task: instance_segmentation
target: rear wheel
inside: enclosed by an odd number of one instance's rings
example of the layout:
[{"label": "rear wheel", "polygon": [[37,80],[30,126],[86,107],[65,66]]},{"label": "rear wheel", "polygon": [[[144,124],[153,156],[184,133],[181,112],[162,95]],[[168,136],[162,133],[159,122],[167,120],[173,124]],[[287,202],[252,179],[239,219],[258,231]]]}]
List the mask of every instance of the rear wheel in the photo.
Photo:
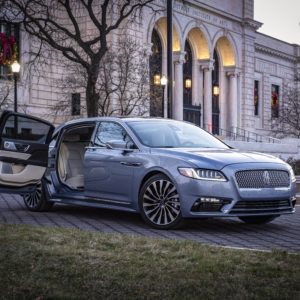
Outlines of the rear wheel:
[{"label": "rear wheel", "polygon": [[157,229],[168,229],[175,228],[179,227],[182,223],[183,219],[181,213],[181,206],[180,202],[179,195],[175,186],[169,178],[162,174],[159,174],[152,177],[145,182],[141,189],[139,199],[139,205],[142,216],[146,223]]},{"label": "rear wheel", "polygon": [[23,195],[23,199],[25,204],[28,209],[28,210],[38,212],[46,211],[51,209],[53,205],[53,202],[48,201],[45,193],[45,189],[43,181],[40,181],[37,185],[37,186],[34,192],[26,194]]},{"label": "rear wheel", "polygon": [[264,224],[268,223],[272,221],[279,216],[250,216],[248,217],[239,217],[239,219],[246,223],[251,224]]}]

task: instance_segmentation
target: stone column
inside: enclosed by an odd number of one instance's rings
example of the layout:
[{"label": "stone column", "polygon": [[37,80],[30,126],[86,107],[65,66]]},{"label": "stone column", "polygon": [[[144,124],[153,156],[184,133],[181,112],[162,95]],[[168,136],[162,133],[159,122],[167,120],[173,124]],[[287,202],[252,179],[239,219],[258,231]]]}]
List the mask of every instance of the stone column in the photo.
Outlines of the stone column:
[{"label": "stone column", "polygon": [[209,60],[204,63],[205,62],[202,62],[201,67],[204,71],[204,81],[203,102],[203,106],[202,110],[203,114],[203,128],[210,132],[212,132],[212,76],[213,64],[213,60]]},{"label": "stone column", "polygon": [[193,60],[192,71],[192,105],[199,106],[201,103],[201,92],[203,84],[202,71],[198,60]]},{"label": "stone column", "polygon": [[184,59],[185,52],[174,52],[174,83],[175,81],[174,90],[173,111],[173,118],[177,120],[183,120],[183,64],[185,60]]},{"label": "stone column", "polygon": [[230,124],[229,122],[232,131],[235,131],[235,128],[238,127],[238,98],[237,81],[238,73],[236,70],[232,70],[227,72],[227,76],[229,77],[229,102],[228,100],[230,107]]}]

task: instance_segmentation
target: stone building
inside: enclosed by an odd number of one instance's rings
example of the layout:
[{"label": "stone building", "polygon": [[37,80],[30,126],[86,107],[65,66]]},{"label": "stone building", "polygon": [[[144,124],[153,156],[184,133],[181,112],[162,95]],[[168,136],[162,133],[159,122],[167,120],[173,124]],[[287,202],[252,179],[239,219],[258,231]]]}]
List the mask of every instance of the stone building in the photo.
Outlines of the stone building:
[{"label": "stone building", "polygon": [[[254,0],[189,0],[187,1],[174,1],[173,8],[173,77],[174,81],[173,118],[191,121],[216,134],[224,135],[228,132],[252,132],[264,135],[272,135],[272,129],[277,120],[284,101],[284,90],[286,86],[299,85],[299,81],[294,80],[300,76],[300,46],[291,44],[257,32],[262,24],[254,19]],[[149,56],[151,89],[161,89],[155,83],[159,84],[160,78],[167,73],[166,36],[166,0],[156,0],[153,4],[156,12],[148,8],[144,9],[141,17],[124,29],[126,32],[140,41],[145,47]],[[36,74],[27,75],[20,78],[19,87],[19,95],[23,95],[21,102],[27,112],[44,117],[53,105],[54,107],[62,96],[72,97],[70,93],[58,90],[52,80],[59,78],[63,71],[59,65],[52,61],[47,72],[48,78],[37,80]],[[167,98],[166,90],[158,97],[150,97],[149,102],[150,107],[149,114],[155,116],[167,116]],[[20,49],[24,52],[31,47],[29,39],[21,32]],[[74,99],[80,101],[77,93],[73,94]],[[74,109],[70,109],[70,116],[75,110]],[[83,101],[83,93],[80,100]]]}]

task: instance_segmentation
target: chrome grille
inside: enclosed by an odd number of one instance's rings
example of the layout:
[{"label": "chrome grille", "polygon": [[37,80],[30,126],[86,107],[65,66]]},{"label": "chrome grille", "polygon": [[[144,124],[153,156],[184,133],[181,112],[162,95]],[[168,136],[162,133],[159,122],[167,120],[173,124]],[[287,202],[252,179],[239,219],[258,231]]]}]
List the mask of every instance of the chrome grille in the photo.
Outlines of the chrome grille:
[{"label": "chrome grille", "polygon": [[289,173],[287,171],[279,170],[246,170],[242,171],[238,171],[235,175],[239,188],[247,188],[251,189],[264,188],[272,188],[289,187],[290,183]]}]

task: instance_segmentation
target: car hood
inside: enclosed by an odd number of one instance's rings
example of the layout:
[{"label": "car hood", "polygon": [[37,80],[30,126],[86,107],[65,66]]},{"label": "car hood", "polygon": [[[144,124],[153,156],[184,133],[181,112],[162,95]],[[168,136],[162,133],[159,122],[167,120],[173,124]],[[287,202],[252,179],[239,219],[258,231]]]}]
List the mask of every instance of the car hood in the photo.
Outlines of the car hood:
[{"label": "car hood", "polygon": [[241,151],[236,149],[217,149],[211,148],[191,149],[183,148],[165,149],[159,148],[161,149],[152,149],[152,153],[156,152],[162,155],[173,156],[177,158],[180,158],[194,164],[198,167],[207,167],[216,169],[220,170],[226,166],[233,164],[248,163],[274,163],[285,164],[282,160],[273,156],[266,154],[254,152]]}]

